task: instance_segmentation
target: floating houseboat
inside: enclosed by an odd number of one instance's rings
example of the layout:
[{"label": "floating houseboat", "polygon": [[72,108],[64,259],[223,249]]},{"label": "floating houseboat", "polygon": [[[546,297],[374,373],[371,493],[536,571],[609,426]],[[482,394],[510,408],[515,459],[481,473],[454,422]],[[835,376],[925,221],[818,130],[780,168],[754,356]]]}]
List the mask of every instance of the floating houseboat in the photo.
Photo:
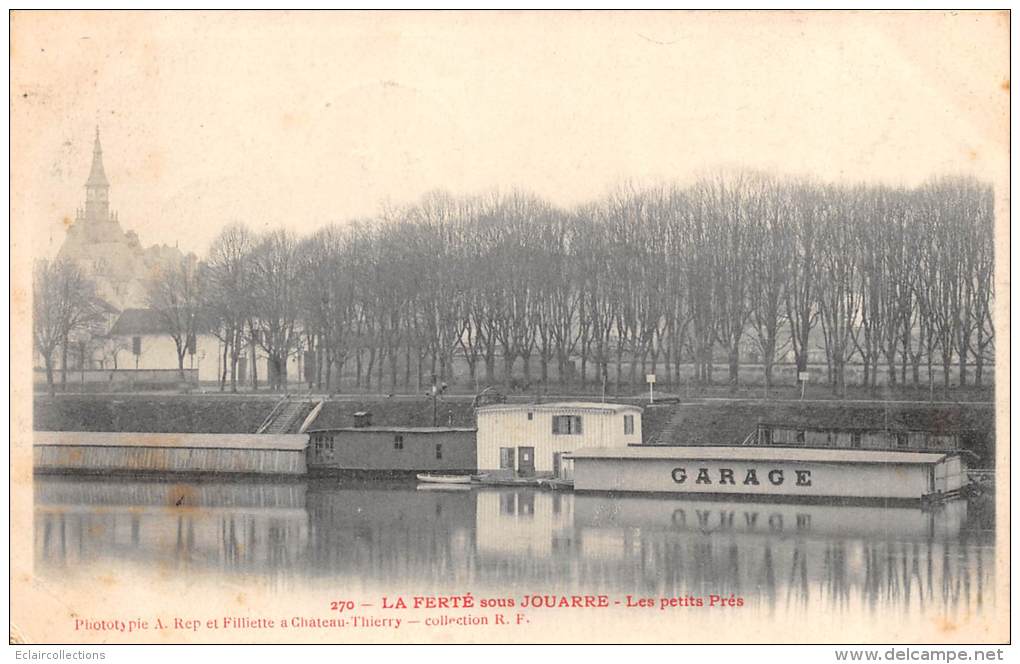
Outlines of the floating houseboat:
[{"label": "floating houseboat", "polygon": [[308,431],[308,449],[307,464],[310,472],[316,474],[342,472],[393,473],[414,474],[418,473],[465,474],[474,472],[476,464],[475,429],[459,427],[423,427],[367,426],[313,429]]},{"label": "floating houseboat", "polygon": [[822,449],[752,446],[645,446],[620,448],[591,448],[578,450],[569,455],[567,472],[572,478],[575,491],[636,492],[771,497],[787,499],[839,499],[885,501],[894,500],[917,501],[958,495],[967,482],[965,461],[959,454],[950,452],[921,452],[882,450]]},{"label": "floating houseboat", "polygon": [[624,447],[641,442],[641,407],[611,403],[561,402],[544,404],[501,404],[484,406],[477,409],[477,469],[495,478],[506,477],[529,478],[556,477],[561,476],[561,461],[564,455],[590,447]]}]

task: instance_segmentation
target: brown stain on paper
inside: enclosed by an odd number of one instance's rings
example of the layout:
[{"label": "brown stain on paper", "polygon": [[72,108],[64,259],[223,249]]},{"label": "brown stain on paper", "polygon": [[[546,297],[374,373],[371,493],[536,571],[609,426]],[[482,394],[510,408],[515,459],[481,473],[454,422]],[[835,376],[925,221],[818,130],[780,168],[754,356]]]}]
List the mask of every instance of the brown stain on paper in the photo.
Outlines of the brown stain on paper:
[{"label": "brown stain on paper", "polygon": [[167,501],[169,506],[184,510],[192,510],[197,509],[198,505],[197,494],[194,487],[182,484],[172,486],[168,494]]}]

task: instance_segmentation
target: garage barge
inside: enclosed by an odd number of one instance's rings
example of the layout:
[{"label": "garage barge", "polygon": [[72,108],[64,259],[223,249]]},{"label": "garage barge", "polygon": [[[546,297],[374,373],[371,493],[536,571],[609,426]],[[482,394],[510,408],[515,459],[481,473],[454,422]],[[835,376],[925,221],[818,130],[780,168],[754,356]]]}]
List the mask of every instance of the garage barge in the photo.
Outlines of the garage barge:
[{"label": "garage barge", "polygon": [[733,446],[634,446],[610,448],[591,448],[574,451],[568,458],[575,491],[677,494],[702,494],[708,496],[771,498],[786,500],[823,500],[875,502],[926,502],[958,497],[967,484],[966,463],[960,454],[953,452],[933,452]]}]

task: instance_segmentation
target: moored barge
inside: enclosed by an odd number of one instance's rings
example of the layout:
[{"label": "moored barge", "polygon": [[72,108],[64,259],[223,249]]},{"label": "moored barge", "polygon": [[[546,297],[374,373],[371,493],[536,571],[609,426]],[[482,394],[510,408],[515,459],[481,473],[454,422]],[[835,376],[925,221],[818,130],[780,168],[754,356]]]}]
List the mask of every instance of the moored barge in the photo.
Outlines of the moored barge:
[{"label": "moored barge", "polygon": [[592,448],[575,451],[570,457],[575,491],[624,492],[770,497],[789,499],[876,501],[919,501],[956,497],[967,484],[965,459],[958,453],[879,450],[792,448],[747,446],[645,446],[641,447]]}]

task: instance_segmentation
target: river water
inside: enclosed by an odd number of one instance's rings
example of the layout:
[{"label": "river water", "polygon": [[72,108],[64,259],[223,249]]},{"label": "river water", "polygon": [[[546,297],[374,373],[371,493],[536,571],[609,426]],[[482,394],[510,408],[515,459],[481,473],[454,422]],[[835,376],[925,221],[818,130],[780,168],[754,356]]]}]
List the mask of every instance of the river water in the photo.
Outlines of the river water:
[{"label": "river water", "polygon": [[366,594],[395,587],[424,592],[607,594],[617,597],[733,597],[767,612],[838,611],[897,613],[936,611],[941,615],[981,615],[994,595],[994,533],[989,530],[990,517],[961,501],[936,508],[816,505],[575,494],[522,488],[437,488],[404,481],[324,480],[284,482],[183,482],[147,480],[97,480],[37,475],[35,482],[34,543],[36,574],[53,580],[94,567],[150,568],[223,577],[241,584],[255,580],[282,592],[328,586]]}]

